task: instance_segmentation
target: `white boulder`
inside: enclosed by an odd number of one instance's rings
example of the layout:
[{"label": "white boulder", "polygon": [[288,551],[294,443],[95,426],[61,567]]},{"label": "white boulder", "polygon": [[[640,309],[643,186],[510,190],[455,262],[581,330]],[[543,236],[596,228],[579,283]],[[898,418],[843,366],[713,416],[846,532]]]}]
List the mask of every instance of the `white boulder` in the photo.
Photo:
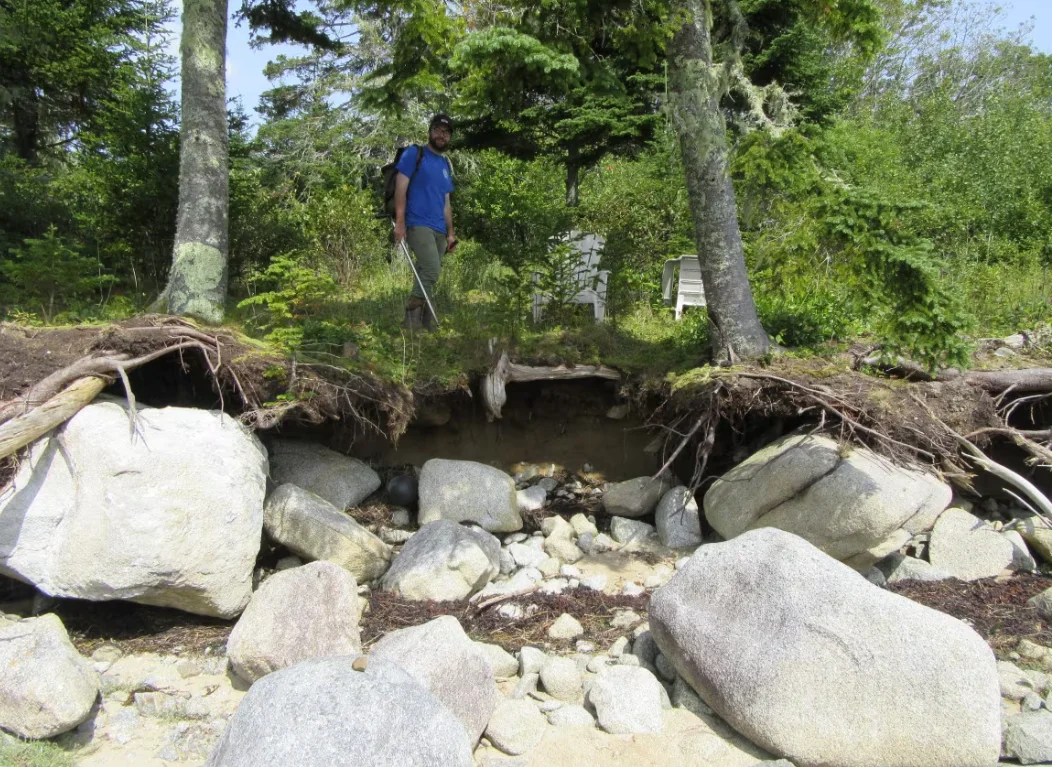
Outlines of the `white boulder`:
[{"label": "white boulder", "polygon": [[79,654],[70,642],[65,628],[57,616],[49,614],[41,617],[15,622],[0,622],[0,728],[26,739],[50,738],[74,728],[88,717],[99,692],[99,679],[88,661]]},{"label": "white boulder", "polygon": [[309,658],[356,654],[361,650],[359,627],[361,609],[354,577],[345,569],[326,561],[318,561],[303,566],[276,573],[263,583],[234,627],[227,642],[227,654],[236,673],[246,681],[254,682],[266,675]]},{"label": "white boulder", "polygon": [[992,650],[971,628],[956,619],[879,588],[795,535],[770,528],[748,532],[728,542],[702,546],[676,575],[652,597],[649,616],[651,630],[663,655],[717,713],[751,741],[804,767],[833,764],[843,767],[871,767],[876,764],[933,767],[987,767],[997,762],[1001,741],[998,673]]},{"label": "white boulder", "polygon": [[612,734],[643,734],[660,732],[663,727],[663,704],[661,684],[651,672],[638,666],[616,665],[601,669],[593,682],[588,693],[588,700],[595,709],[597,721],[602,729]]},{"label": "white boulder", "polygon": [[363,671],[353,668],[354,656],[338,656],[308,660],[266,676],[251,687],[234,714],[227,729],[205,767],[332,767],[336,765],[368,765],[372,767],[473,767],[472,745],[460,721],[415,679],[397,665],[378,659],[368,659]]},{"label": "white boulder", "polygon": [[405,545],[382,580],[382,589],[395,592],[408,599],[441,601],[463,599],[484,588],[500,569],[500,541],[484,531],[469,528],[448,520],[438,520],[424,525]]},{"label": "white boulder", "polygon": [[962,509],[950,508],[940,515],[931,534],[928,553],[932,567],[959,579],[969,581],[996,576],[1006,570],[1011,569],[1016,558],[1016,547],[1013,541],[977,517]]},{"label": "white boulder", "polygon": [[911,535],[929,529],[953,496],[950,487],[929,474],[898,467],[864,448],[842,446],[827,437],[812,435],[790,435],[762,449],[715,481],[703,498],[706,520],[726,541],[748,531],[771,526],[800,536],[834,558],[847,562],[857,569],[865,569],[894,550]]},{"label": "white boulder", "polygon": [[126,600],[228,619],[240,614],[251,596],[252,574],[259,548],[268,460],[260,441],[236,421],[223,413],[189,408],[138,408],[133,436],[125,403],[105,400],[90,404],[50,435],[35,443],[12,484],[0,496],[0,572],[31,583],[48,595],[97,601]]},{"label": "white boulder", "polygon": [[454,522],[473,522],[489,532],[515,532],[523,527],[514,479],[503,471],[477,462],[440,459],[430,459],[422,467],[419,484],[419,525],[439,520],[450,520]]},{"label": "white boulder", "polygon": [[316,443],[287,439],[273,439],[268,442],[271,464],[271,477],[276,484],[291,484],[304,489],[322,498],[341,511],[356,505],[380,488],[381,480],[375,471],[358,459],[336,452]]},{"label": "white boulder", "polygon": [[466,635],[457,619],[452,616],[444,616],[420,625],[395,631],[386,635],[373,646],[370,652],[370,659],[383,659],[398,665],[418,681],[459,719],[473,745],[479,740],[499,699],[492,667],[486,653]]},{"label": "white boulder", "polygon": [[359,584],[376,579],[386,571],[391,557],[391,548],[348,515],[318,495],[292,484],[283,484],[274,489],[266,499],[264,525],[269,536],[305,559],[329,561],[345,569],[352,574]]}]

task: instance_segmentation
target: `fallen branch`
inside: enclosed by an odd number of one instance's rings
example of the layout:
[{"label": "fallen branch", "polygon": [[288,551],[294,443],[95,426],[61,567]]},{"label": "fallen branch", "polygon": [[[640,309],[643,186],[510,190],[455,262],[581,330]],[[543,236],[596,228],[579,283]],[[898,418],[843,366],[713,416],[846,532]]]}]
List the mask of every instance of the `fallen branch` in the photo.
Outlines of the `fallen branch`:
[{"label": "fallen branch", "polygon": [[620,380],[621,374],[616,370],[602,365],[569,367],[562,365],[556,367],[544,366],[529,366],[511,362],[507,352],[503,352],[492,372],[484,376],[480,384],[481,396],[486,409],[487,420],[501,419],[502,406],[507,402],[506,383],[545,380],[566,380],[588,378],[600,378],[610,380]]},{"label": "fallen branch", "polygon": [[1027,497],[1046,520],[1052,522],[1052,502],[1040,490],[1024,477],[989,458],[979,448],[940,419],[926,403],[911,392],[910,397],[928,412],[929,416],[945,430],[965,451],[968,458],[976,465],[1020,490]]},{"label": "fallen branch", "polygon": [[103,377],[88,376],[77,380],[65,389],[45,403],[14,419],[8,421],[0,426],[0,458],[6,457],[38,439],[65,422],[93,400],[108,385],[108,381]]},{"label": "fallen branch", "polygon": [[[0,406],[0,458],[10,455],[63,423],[92,401],[118,375],[124,381],[130,404],[130,417],[133,431],[135,420],[135,406],[127,371],[148,363],[169,353],[188,348],[199,348],[207,355],[209,349],[199,341],[193,340],[173,345],[133,359],[124,354],[83,358],[49,376],[35,386],[25,395]],[[64,382],[62,388],[49,395],[44,401],[36,399],[54,388],[58,382]]]}]

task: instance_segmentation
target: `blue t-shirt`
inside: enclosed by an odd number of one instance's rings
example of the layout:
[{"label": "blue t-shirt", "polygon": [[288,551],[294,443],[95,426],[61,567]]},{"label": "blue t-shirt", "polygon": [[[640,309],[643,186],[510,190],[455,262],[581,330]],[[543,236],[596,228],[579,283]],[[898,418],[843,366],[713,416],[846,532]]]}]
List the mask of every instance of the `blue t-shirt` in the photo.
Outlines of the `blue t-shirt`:
[{"label": "blue t-shirt", "polygon": [[396,167],[397,171],[411,179],[408,191],[405,218],[406,227],[419,226],[427,227],[446,234],[444,211],[446,195],[453,191],[453,183],[446,158],[434,152],[428,147],[424,146],[424,155],[418,171],[413,176],[418,151],[416,146],[410,146],[405,149]]}]

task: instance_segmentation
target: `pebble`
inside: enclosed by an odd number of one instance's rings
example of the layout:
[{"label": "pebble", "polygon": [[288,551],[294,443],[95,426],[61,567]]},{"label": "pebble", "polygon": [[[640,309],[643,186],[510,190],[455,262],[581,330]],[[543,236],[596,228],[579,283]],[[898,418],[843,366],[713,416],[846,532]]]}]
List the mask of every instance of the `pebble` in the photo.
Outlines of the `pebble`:
[{"label": "pebble", "polygon": [[594,642],[583,640],[578,640],[575,645],[577,652],[585,654],[594,654],[596,650],[596,646]]},{"label": "pebble", "polygon": [[506,536],[503,540],[503,544],[506,546],[516,543],[520,543],[527,540],[529,536],[525,533],[521,532],[517,532]]},{"label": "pebble", "polygon": [[571,615],[567,613],[563,613],[552,625],[548,630],[548,636],[554,639],[574,639],[585,632],[579,621]]},{"label": "pebble", "polygon": [[511,698],[517,700],[522,699],[536,692],[540,677],[539,673],[530,673],[525,675],[520,679],[512,693]]},{"label": "pebble", "polygon": [[537,486],[543,488],[546,492],[550,493],[554,491],[558,488],[558,482],[554,479],[550,477],[544,477],[536,483]]},{"label": "pebble", "polygon": [[408,527],[411,523],[411,515],[408,509],[397,507],[392,510],[391,520],[392,524],[398,527]]},{"label": "pebble", "polygon": [[276,564],[276,571],[282,571],[292,569],[302,566],[303,562],[301,558],[297,556],[291,555],[279,559]]},{"label": "pebble", "polygon": [[539,673],[541,669],[548,661],[548,656],[541,650],[533,647],[525,646],[519,650],[519,673],[523,677],[533,673]]},{"label": "pebble", "polygon": [[197,676],[201,674],[203,670],[198,664],[192,661],[184,660],[176,663],[176,669],[180,676],[180,677],[185,679]]},{"label": "pebble", "polygon": [[570,564],[563,564],[560,568],[559,575],[566,578],[580,578],[582,574],[579,568]]},{"label": "pebble", "polygon": [[629,651],[629,640],[626,636],[621,636],[612,644],[607,654],[612,658],[616,658]]},{"label": "pebble", "polygon": [[642,595],[645,591],[644,587],[634,582],[627,582],[622,586],[621,593],[626,596],[637,596]]},{"label": "pebble", "polygon": [[540,592],[544,594],[561,594],[569,588],[569,582],[567,579],[559,578],[554,578],[543,583],[539,589]]},{"label": "pebble", "polygon": [[609,578],[605,575],[600,574],[580,579],[580,585],[581,587],[597,591],[603,591],[606,587]]},{"label": "pebble", "polygon": [[622,610],[615,613],[610,625],[614,628],[620,628],[624,629],[631,628],[643,620],[636,612],[629,610]]}]

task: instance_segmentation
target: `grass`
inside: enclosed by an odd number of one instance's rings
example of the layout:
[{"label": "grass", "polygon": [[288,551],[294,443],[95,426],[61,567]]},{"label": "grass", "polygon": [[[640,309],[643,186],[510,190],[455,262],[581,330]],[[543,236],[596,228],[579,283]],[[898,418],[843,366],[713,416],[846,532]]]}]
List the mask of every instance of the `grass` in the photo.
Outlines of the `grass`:
[{"label": "grass", "polygon": [[74,762],[72,755],[57,745],[47,741],[22,741],[7,735],[0,734],[0,767],[73,767]]}]

